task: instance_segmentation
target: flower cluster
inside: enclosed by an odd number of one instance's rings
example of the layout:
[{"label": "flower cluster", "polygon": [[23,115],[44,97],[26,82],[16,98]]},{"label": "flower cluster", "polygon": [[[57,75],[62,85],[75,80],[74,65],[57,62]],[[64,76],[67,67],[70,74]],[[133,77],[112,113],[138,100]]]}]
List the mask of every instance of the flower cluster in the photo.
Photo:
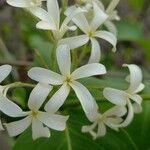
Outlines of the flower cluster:
[{"label": "flower cluster", "polygon": [[[6,128],[10,136],[16,136],[20,134],[24,131],[31,125],[32,129],[32,136],[34,140],[41,137],[50,137],[50,129],[61,131],[65,130],[67,119],[68,121],[69,116],[64,116],[57,112],[63,105],[69,94],[71,89],[75,92],[76,96],[80,102],[86,116],[93,125],[87,125],[82,127],[82,132],[86,133],[88,132],[93,136],[93,140],[106,134],[106,126],[117,131],[122,127],[128,126],[131,122],[135,113],[138,113],[142,111],[142,98],[137,93],[141,92],[144,88],[142,81],[142,73],[140,68],[133,64],[128,65],[124,64],[123,66],[129,68],[130,74],[126,79],[130,84],[128,90],[119,90],[111,88],[104,88],[103,93],[104,97],[115,106],[103,113],[99,112],[99,107],[94,98],[86,87],[77,80],[97,75],[103,75],[107,73],[105,66],[100,63],[101,54],[101,50],[98,38],[105,40],[113,46],[112,51],[116,52],[117,36],[117,30],[112,21],[115,20],[120,20],[115,9],[120,0],[112,0],[107,8],[105,8],[102,2],[98,0],[76,0],[76,4],[68,7],[63,12],[65,19],[62,21],[61,17],[62,11],[57,0],[7,0],[7,3],[13,6],[23,8],[39,19],[36,28],[44,30],[50,30],[50,31],[57,46],[55,52],[57,62],[60,73],[57,73],[58,69],[53,71],[46,68],[34,67],[28,71],[28,76],[33,80],[37,82],[37,84],[33,89],[30,94],[28,102],[29,111],[24,111],[7,97],[7,92],[11,86],[11,85],[0,86],[0,111],[9,116],[10,117],[23,118],[17,121],[8,123],[2,123],[0,120],[0,130],[4,130]],[[91,46],[91,54],[88,63],[72,70],[72,61],[71,54],[75,49],[87,44],[90,40]],[[0,66],[0,83],[8,76],[11,71],[11,66],[7,65]],[[54,85],[59,88],[50,98],[48,94],[52,93]],[[67,36],[68,31],[73,32],[72,36]],[[81,35],[75,34],[76,30],[80,30]]]}]

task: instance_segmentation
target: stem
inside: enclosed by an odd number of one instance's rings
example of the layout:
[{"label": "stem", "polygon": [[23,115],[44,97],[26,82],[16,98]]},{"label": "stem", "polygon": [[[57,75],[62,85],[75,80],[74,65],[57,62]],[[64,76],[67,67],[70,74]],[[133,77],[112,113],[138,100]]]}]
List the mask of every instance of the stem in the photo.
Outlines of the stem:
[{"label": "stem", "polygon": [[55,42],[54,45],[51,55],[51,64],[52,62],[51,70],[52,68],[55,72],[57,69],[56,65],[57,66],[56,53],[57,46],[57,42]]},{"label": "stem", "polygon": [[4,86],[6,88],[11,88],[24,87],[31,87],[31,88],[35,87],[35,84],[25,83],[19,82],[15,82]]}]

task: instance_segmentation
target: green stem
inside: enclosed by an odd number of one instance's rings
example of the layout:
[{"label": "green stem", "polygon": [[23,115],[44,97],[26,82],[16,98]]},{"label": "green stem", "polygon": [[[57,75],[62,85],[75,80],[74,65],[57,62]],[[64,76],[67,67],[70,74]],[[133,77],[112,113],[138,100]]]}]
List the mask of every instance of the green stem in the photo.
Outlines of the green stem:
[{"label": "green stem", "polygon": [[57,46],[57,42],[55,42],[53,48],[51,55],[51,64],[52,62],[51,69],[53,69],[55,72],[57,70],[57,66],[56,68],[57,64],[56,53]]},{"label": "green stem", "polygon": [[25,83],[19,82],[15,82],[4,86],[6,88],[11,88],[24,87],[28,87],[32,88],[36,86],[35,84]]}]

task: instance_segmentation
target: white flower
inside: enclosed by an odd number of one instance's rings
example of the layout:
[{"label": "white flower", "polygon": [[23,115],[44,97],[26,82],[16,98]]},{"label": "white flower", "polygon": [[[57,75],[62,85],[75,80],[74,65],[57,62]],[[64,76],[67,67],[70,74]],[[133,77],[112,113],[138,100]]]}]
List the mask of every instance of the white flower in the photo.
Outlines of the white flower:
[{"label": "white flower", "polygon": [[29,69],[28,76],[32,79],[42,83],[54,85],[62,85],[58,91],[54,95],[48,103],[46,109],[48,112],[56,108],[52,107],[57,105],[57,109],[58,109],[62,106],[68,95],[70,91],[70,86],[74,90],[77,96],[80,101],[85,113],[90,113],[94,110],[97,109],[96,104],[96,103],[87,88],[77,81],[79,79],[92,76],[94,75],[98,75],[105,74],[106,72],[105,66],[101,64],[97,63],[96,63],[85,65],[77,69],[71,73],[71,61],[70,50],[68,46],[66,45],[60,45],[57,50],[57,60],[61,74],[61,75],[52,71],[43,68],[35,67],[30,70]]},{"label": "white flower", "polygon": [[117,9],[116,11],[115,9],[118,4],[120,0],[112,0],[106,9],[105,8],[102,2],[98,0],[86,0],[86,2],[84,8],[86,10],[90,11],[92,9],[93,1],[97,4],[97,6],[101,8],[108,16],[107,20],[104,22],[104,24],[110,32],[114,33],[115,35],[117,34],[117,30],[116,27],[112,21],[115,20],[120,20],[120,18],[117,13]]},{"label": "white flower", "polygon": [[92,123],[93,121],[93,124],[92,125],[84,126],[82,128],[82,132],[86,133],[89,132],[93,137],[93,139],[97,139],[96,138],[105,136],[107,131],[106,130],[106,126],[107,126],[112,129],[118,131],[119,129],[120,128],[114,126],[117,125],[118,125],[124,120],[120,117],[123,117],[126,113],[127,112],[126,107],[122,106],[116,106],[108,110],[104,113],[103,114],[97,113],[98,114],[94,116],[96,117],[91,119],[89,118]]},{"label": "white flower", "polygon": [[[93,3],[94,15],[92,20],[89,24],[89,22],[85,16],[84,14],[80,14],[74,17],[72,20],[85,34],[83,35],[72,37],[66,38],[61,40],[60,43],[61,44],[68,44],[72,50],[79,47],[85,44],[90,40],[92,45],[91,55],[89,61],[89,63],[96,63],[100,61],[101,54],[100,47],[99,43],[96,38],[100,38],[105,40],[109,42],[109,43],[113,45],[113,50],[115,53],[116,49],[116,45],[117,41],[116,37],[112,33],[102,30],[98,30],[99,27],[107,20],[108,16],[98,7],[96,3]],[[77,8],[75,6],[71,6],[66,12],[67,17],[71,12]]]},{"label": "white flower", "polygon": [[[103,93],[106,99],[107,99],[114,104],[121,106],[123,106],[127,105],[128,107],[128,114],[125,121],[120,125],[120,127],[124,127],[128,125],[132,120],[134,115],[134,111],[136,113],[140,113],[142,111],[142,107],[141,105],[142,101],[142,97],[140,95],[136,94],[140,92],[144,89],[144,84],[142,84],[142,74],[141,70],[138,66],[133,64],[129,65],[126,64],[122,66],[128,67],[130,72],[130,76],[127,77],[127,81],[130,82],[130,85],[128,89],[124,91],[111,88],[105,88]],[[131,101],[132,99],[133,103]]]},{"label": "white flower", "polygon": [[[50,137],[50,132],[48,128],[48,127],[55,130],[62,131],[65,129],[66,122],[68,118],[68,116],[62,116],[54,113],[58,110],[52,111],[50,113],[43,111],[38,110],[40,109],[42,105],[49,93],[52,89],[52,86],[43,84],[38,84],[33,90],[30,95],[28,103],[28,108],[29,106],[30,111],[26,112],[23,112],[22,115],[18,116],[19,117],[23,116],[26,117],[21,120],[6,124],[5,125],[7,129],[10,136],[16,136],[20,134],[24,131],[32,124],[32,136],[34,140],[41,137]],[[13,106],[11,109],[12,109],[13,112]]]},{"label": "white flower", "polygon": [[[17,116],[21,114],[22,114],[22,110],[15,104],[9,100],[6,96],[7,91],[8,89],[3,86],[0,85],[0,111],[6,114],[6,115],[13,116],[11,115],[16,116]],[[4,66],[0,66],[0,83],[9,75],[12,69],[13,68],[9,65],[2,65]],[[0,121],[0,130],[4,130],[4,129],[2,125],[1,120]]]},{"label": "white flower", "polygon": [[74,16],[75,16],[79,13],[82,13],[83,11],[83,10],[79,8],[73,11],[72,12],[69,16],[65,18],[65,19],[62,23],[61,25],[60,11],[59,7],[58,2],[57,0],[47,0],[47,11],[43,11],[42,15],[41,13],[37,14],[35,13],[37,17],[38,17],[42,20],[41,21],[37,23],[36,27],[40,29],[48,30],[52,30],[54,38],[56,39],[54,40],[60,40],[64,35],[68,29],[71,30],[76,30],[76,27],[74,26],[69,27],[68,24]]}]

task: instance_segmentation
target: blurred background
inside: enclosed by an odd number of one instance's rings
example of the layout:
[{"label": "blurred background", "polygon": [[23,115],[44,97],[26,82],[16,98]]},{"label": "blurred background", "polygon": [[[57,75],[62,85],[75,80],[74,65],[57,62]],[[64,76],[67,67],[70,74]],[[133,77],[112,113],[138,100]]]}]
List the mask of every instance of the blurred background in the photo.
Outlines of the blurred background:
[{"label": "blurred background", "polygon": [[[47,32],[35,29],[36,20],[31,15],[27,13],[22,9],[18,9],[7,5],[5,0],[0,0],[0,65],[8,63],[16,67],[16,72],[14,72],[15,79],[23,81],[27,81],[26,71],[33,61],[38,64],[41,59],[47,57],[47,51],[53,46],[49,41]],[[111,74],[115,76],[116,74],[115,70],[119,70],[123,63],[134,63],[140,65],[145,71],[147,75],[146,78],[150,78],[149,74],[150,70],[150,0],[121,0],[117,8],[119,16],[121,17],[121,21],[115,23],[118,29],[118,38],[117,53],[112,53],[108,47],[108,43],[102,42],[102,49],[103,51],[102,62],[106,64],[107,68],[109,68]],[[9,150],[12,142],[8,138],[5,133],[0,133],[0,150]],[[103,0],[106,5],[108,4],[109,0]],[[69,0],[70,4],[74,3],[73,0]]]}]

